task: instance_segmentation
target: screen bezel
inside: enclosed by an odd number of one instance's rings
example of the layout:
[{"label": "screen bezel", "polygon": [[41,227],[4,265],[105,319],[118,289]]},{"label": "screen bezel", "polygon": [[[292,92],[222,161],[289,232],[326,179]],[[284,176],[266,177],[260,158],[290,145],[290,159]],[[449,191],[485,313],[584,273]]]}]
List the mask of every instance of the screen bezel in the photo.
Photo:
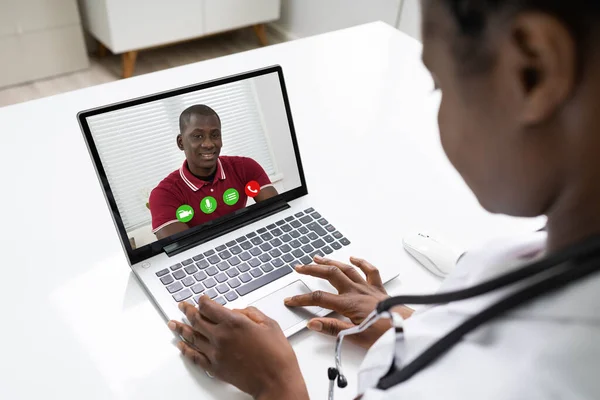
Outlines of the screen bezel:
[{"label": "screen bezel", "polygon": [[[271,204],[274,201],[284,201],[288,202],[306,195],[308,191],[301,159],[288,96],[283,73],[281,66],[277,65],[265,68],[162,92],[79,112],[77,117],[92,160],[110,210],[123,247],[127,255],[130,265],[142,262],[154,256],[164,252],[164,248],[180,239],[201,231],[207,232],[206,224],[191,228],[180,234],[159,240],[139,248],[133,249],[131,245],[106,174],[86,118],[93,116],[151,102],[181,95],[243,80],[254,78],[274,73],[278,75],[287,117],[299,174],[302,186],[280,194],[267,203]],[[210,222],[212,226],[207,230],[216,229],[220,220],[227,220],[226,224],[235,225],[238,218],[227,215]],[[259,212],[266,204],[258,203],[245,208],[247,211],[246,215]],[[199,240],[197,244],[204,242]]]}]

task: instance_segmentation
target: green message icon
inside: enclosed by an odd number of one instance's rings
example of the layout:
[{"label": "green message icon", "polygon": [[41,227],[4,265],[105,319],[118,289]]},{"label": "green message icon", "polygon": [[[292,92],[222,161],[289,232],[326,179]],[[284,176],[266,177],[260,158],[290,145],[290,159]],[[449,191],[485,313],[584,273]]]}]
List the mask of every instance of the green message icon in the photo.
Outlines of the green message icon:
[{"label": "green message icon", "polygon": [[226,191],[225,191],[223,196],[223,200],[226,205],[232,206],[236,204],[239,200],[240,196],[239,197],[239,193],[235,188],[231,188]]},{"label": "green message icon", "polygon": [[182,205],[177,209],[176,213],[176,217],[180,222],[185,223],[191,221],[194,216],[194,211],[192,207],[188,205]]},{"label": "green message icon", "polygon": [[200,203],[200,207],[202,211],[206,214],[210,214],[214,212],[217,208],[217,202],[215,198],[211,196],[206,196],[208,197],[203,198],[201,202]]}]

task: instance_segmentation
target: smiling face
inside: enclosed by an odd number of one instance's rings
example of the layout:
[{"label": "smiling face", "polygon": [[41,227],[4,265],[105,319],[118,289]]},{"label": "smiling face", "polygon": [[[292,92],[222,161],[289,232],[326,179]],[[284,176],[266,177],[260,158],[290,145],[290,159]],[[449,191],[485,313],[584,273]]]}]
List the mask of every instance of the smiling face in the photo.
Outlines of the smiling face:
[{"label": "smiling face", "polygon": [[204,177],[211,175],[216,171],[218,158],[222,147],[221,124],[217,115],[207,115],[192,114],[182,133],[177,138],[177,143],[179,148],[184,151],[190,172],[197,176]]}]

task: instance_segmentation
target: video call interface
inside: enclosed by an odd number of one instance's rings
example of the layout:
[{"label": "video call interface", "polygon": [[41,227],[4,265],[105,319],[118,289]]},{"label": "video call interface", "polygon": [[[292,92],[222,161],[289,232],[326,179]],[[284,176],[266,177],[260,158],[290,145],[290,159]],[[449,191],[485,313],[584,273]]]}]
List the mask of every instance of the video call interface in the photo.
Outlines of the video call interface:
[{"label": "video call interface", "polygon": [[131,245],[134,249],[202,225],[301,186],[300,177],[278,74],[276,72],[88,117],[87,121]]}]

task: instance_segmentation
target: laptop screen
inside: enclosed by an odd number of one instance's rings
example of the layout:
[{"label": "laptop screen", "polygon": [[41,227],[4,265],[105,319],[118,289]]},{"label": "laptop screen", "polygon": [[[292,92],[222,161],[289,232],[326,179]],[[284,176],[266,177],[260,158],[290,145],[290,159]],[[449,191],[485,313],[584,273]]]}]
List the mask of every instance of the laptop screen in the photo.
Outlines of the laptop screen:
[{"label": "laptop screen", "polygon": [[282,74],[279,66],[177,90],[81,113],[79,118],[117,226],[132,263],[152,256],[185,232],[210,226],[257,204],[279,198],[290,200],[306,193],[305,185]]}]

